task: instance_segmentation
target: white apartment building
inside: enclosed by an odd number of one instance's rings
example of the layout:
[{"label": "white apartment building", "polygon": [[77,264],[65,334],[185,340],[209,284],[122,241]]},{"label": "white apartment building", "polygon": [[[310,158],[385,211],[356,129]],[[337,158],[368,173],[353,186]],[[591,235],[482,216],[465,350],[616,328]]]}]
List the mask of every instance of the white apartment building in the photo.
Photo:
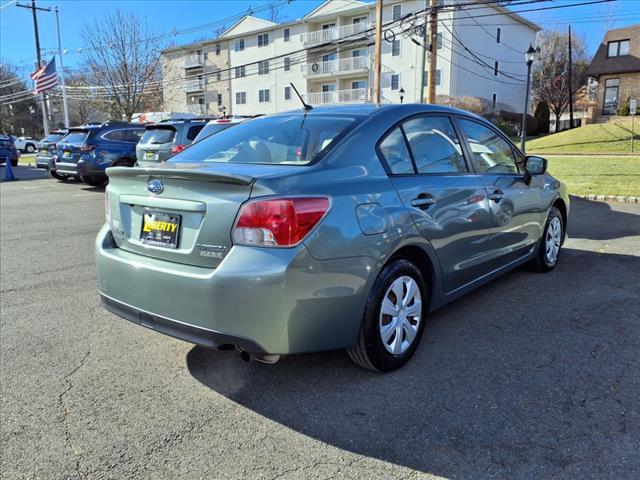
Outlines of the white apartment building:
[{"label": "white apartment building", "polygon": [[[289,84],[294,84],[307,102],[314,105],[368,102],[372,101],[375,3],[352,0],[328,0],[299,20],[278,24],[250,16],[246,16],[214,40],[163,51],[166,109],[193,111],[194,102],[201,106],[199,113],[213,114],[224,111],[228,114],[247,115],[285,111],[299,106],[299,100]],[[468,96],[485,99],[496,107],[500,105],[513,111],[521,111],[525,93],[526,66],[523,53],[535,40],[538,26],[498,5],[478,0],[478,5],[459,9],[447,8],[439,14],[437,49],[436,94],[452,97]],[[421,56],[424,52],[419,35],[404,33],[410,20],[399,21],[409,13],[420,12],[428,7],[429,0],[384,0],[381,87],[382,103],[399,103],[402,91],[404,102],[420,102],[422,91]],[[202,70],[189,68],[186,61],[196,55],[202,55]],[[468,4],[470,0],[445,0],[444,5]],[[193,92],[195,79],[201,89]]]}]

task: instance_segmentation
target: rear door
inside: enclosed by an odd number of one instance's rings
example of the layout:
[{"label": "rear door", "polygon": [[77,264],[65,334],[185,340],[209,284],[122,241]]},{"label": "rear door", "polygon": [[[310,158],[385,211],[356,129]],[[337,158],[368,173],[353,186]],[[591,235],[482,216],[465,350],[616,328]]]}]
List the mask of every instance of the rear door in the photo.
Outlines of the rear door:
[{"label": "rear door", "polygon": [[487,190],[492,220],[492,234],[488,246],[491,253],[491,264],[494,269],[508,264],[527,254],[540,237],[544,220],[544,213],[542,207],[542,182],[535,178],[529,185],[524,181],[524,159],[504,136],[496,129],[485,124],[466,118],[458,118],[458,123],[465,139],[468,150]]},{"label": "rear door", "polygon": [[488,272],[486,243],[491,233],[491,217],[485,187],[481,177],[472,171],[464,153],[458,134],[450,117],[445,115],[425,115],[411,118],[392,129],[378,145],[379,153],[386,162],[390,179],[420,232],[432,245],[437,253],[443,274],[445,292],[451,292],[473,281]]}]

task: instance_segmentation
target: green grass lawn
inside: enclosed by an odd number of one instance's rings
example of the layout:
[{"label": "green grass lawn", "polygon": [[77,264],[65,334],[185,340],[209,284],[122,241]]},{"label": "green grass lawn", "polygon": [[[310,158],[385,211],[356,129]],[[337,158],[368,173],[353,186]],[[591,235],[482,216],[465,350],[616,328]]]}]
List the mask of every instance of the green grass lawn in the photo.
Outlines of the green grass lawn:
[{"label": "green grass lawn", "polygon": [[[593,153],[604,154],[631,153],[631,117],[622,119],[617,119],[605,124],[591,124],[581,127],[537,138],[527,142],[527,153],[548,154],[559,153]],[[635,118],[635,151],[640,153],[640,118]]]},{"label": "green grass lawn", "polygon": [[582,195],[594,194],[632,196],[640,197],[640,155],[624,157],[588,156],[580,156],[572,157],[568,156],[556,157],[550,155],[545,157],[549,160],[548,170],[550,174],[566,183],[571,194]]},{"label": "green grass lawn", "polygon": [[19,165],[35,165],[35,154],[25,154],[21,153],[19,160]]}]

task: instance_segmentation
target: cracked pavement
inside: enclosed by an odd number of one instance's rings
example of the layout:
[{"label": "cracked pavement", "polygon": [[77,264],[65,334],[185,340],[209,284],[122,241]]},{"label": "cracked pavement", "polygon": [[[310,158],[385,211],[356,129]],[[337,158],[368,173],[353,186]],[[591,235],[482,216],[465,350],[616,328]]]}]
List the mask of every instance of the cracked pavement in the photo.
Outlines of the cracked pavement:
[{"label": "cracked pavement", "polygon": [[290,357],[273,366],[242,362],[236,352],[212,352],[150,331],[113,316],[99,306],[93,262],[93,239],[104,219],[102,191],[71,182],[64,184],[46,179],[2,184],[0,222],[0,383],[2,478],[15,479],[364,479],[640,478],[640,206],[573,200],[568,239],[557,270],[544,276],[521,268],[430,315],[417,355],[404,369],[386,376],[355,368],[342,351]]}]

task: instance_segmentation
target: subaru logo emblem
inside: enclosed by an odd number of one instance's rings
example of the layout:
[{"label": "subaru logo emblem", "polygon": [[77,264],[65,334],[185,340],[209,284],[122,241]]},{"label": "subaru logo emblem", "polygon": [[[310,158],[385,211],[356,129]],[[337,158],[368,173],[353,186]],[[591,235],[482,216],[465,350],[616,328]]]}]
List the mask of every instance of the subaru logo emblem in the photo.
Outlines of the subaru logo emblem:
[{"label": "subaru logo emblem", "polygon": [[146,188],[150,193],[155,194],[159,194],[164,190],[164,186],[162,182],[159,180],[154,179],[149,181]]}]

